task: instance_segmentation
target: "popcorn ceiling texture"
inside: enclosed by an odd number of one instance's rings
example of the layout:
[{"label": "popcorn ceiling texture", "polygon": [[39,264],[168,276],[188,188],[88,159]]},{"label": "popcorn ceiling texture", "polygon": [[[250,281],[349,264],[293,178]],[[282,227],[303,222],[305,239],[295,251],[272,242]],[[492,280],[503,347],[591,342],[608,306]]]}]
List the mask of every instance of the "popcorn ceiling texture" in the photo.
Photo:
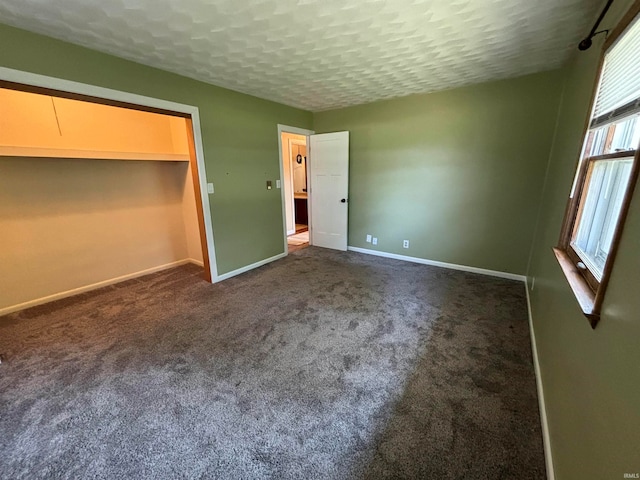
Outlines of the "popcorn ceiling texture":
[{"label": "popcorn ceiling texture", "polygon": [[231,89],[308,110],[318,111],[348,106],[417,93],[424,93],[559,68],[589,29],[601,2],[594,0],[300,0],[57,0],[3,0],[0,4],[0,22],[40,33]]}]

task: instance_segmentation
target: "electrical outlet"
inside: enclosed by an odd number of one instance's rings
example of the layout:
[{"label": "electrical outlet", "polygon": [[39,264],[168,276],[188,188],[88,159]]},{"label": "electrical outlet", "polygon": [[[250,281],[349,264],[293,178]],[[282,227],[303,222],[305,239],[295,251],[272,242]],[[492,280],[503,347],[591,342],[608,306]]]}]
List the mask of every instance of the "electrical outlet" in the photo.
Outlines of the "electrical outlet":
[{"label": "electrical outlet", "polygon": [[281,181],[282,180],[278,179],[276,181],[276,188],[279,189],[281,188]]},{"label": "electrical outlet", "polygon": [[409,247],[409,240],[403,240],[403,248],[408,249]]},{"label": "electrical outlet", "polygon": [[372,235],[368,234],[366,236],[366,241],[367,243],[371,243],[372,241]]},{"label": "electrical outlet", "polygon": [[372,243],[373,245],[377,245],[378,241],[377,237],[373,237],[372,239]]}]

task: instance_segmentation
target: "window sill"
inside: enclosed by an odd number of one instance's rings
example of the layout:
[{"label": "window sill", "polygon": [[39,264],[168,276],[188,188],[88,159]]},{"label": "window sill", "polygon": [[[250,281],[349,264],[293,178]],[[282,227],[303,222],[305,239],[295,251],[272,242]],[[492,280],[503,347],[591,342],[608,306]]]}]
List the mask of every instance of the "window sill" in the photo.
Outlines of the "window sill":
[{"label": "window sill", "polygon": [[595,328],[600,318],[600,312],[596,310],[595,305],[596,296],[589,286],[587,282],[577,268],[569,258],[565,252],[558,248],[552,248],[560,266],[578,302],[583,313],[589,321],[592,328]]}]

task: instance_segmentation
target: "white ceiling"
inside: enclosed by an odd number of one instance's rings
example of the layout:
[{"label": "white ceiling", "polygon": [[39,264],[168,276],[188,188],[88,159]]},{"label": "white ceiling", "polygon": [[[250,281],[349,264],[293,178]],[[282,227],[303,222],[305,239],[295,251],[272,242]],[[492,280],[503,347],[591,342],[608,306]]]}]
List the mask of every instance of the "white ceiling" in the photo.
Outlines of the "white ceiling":
[{"label": "white ceiling", "polygon": [[1,0],[0,21],[238,91],[313,111],[324,110],[413,94],[429,92],[552,69],[561,66],[589,30],[602,2],[597,0]]}]

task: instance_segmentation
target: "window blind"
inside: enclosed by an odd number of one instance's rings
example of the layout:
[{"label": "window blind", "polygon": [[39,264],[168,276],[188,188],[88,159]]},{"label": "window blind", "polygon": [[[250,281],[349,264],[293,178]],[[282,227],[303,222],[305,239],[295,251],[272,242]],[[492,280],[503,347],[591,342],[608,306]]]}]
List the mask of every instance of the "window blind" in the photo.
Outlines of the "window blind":
[{"label": "window blind", "polygon": [[640,21],[635,21],[620,40],[606,53],[605,59],[593,115],[594,123],[600,125],[612,120],[635,113],[640,110],[640,50]]}]

